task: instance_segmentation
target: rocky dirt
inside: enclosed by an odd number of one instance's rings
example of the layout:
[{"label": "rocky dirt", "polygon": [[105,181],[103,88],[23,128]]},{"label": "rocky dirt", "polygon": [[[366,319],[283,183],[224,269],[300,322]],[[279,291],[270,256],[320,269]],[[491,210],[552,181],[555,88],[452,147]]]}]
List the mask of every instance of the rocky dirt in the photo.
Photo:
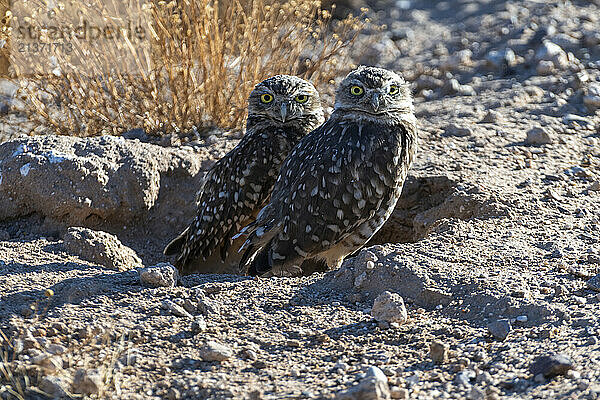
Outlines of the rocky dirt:
[{"label": "rocky dirt", "polygon": [[17,108],[8,110],[2,125],[5,143],[0,144],[0,398],[224,399],[336,398],[341,399],[533,399],[600,399],[600,5],[593,1],[433,1],[370,2],[385,30],[363,36],[354,62],[376,64],[402,71],[413,87],[420,128],[420,152],[393,217],[369,245],[338,270],[304,277],[255,279],[228,275],[190,275],[179,279],[162,257],[160,248],[191,219],[202,172],[239,140],[235,133],[170,147],[169,140],[154,144],[134,133],[125,138],[18,137],[9,121],[20,117]]}]

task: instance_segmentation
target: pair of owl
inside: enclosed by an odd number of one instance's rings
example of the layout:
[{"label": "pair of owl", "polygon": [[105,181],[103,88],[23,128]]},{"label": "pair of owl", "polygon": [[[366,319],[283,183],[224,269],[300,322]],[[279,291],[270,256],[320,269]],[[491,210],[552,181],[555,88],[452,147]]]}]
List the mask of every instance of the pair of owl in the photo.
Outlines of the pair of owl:
[{"label": "pair of owl", "polygon": [[311,83],[294,76],[278,75],[259,83],[250,94],[246,134],[237,146],[221,159],[208,171],[197,204],[197,215],[191,224],[165,248],[164,255],[177,255],[176,264],[181,273],[246,273],[250,275],[265,275],[290,276],[324,267],[328,269],[337,268],[345,257],[360,249],[382,226],[394,209],[409,168],[415,155],[417,142],[416,123],[410,91],[404,80],[394,72],[379,68],[362,66],[348,74],[337,89],[333,113],[325,123],[318,92]]}]

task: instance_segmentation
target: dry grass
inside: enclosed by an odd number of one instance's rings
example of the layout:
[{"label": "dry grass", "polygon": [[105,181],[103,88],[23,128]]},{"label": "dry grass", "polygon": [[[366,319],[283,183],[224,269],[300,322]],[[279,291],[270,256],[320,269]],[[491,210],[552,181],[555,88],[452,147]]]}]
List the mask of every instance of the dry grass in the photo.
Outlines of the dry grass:
[{"label": "dry grass", "polygon": [[[143,43],[121,37],[101,43],[73,38],[68,40],[74,50],[70,54],[55,52],[51,67],[47,57],[26,57],[16,51],[15,31],[11,32],[11,64],[16,77],[22,84],[29,117],[37,131],[49,127],[54,133],[82,136],[105,134],[119,134],[133,128],[143,128],[150,134],[185,132],[199,128],[217,126],[227,129],[240,128],[244,121],[247,96],[258,81],[278,73],[295,74],[310,80],[323,92],[331,91],[331,80],[345,73],[350,66],[343,58],[365,23],[364,16],[350,17],[342,21],[332,21],[329,12],[321,10],[320,1],[293,0],[281,3],[270,0],[175,0],[170,2],[160,1],[148,7],[140,7],[137,11],[148,24],[143,26],[148,38]],[[81,8],[80,12],[92,21],[114,15],[120,4],[115,0],[103,3],[99,0],[91,0],[92,8]],[[72,10],[56,10],[53,21],[72,26]],[[32,7],[27,12],[34,16],[40,11]]]}]

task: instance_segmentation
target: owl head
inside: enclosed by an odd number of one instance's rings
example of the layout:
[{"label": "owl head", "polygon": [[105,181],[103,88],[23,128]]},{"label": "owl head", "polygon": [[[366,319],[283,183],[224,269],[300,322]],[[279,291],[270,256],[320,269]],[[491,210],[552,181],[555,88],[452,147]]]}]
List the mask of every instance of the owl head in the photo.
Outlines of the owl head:
[{"label": "owl head", "polygon": [[411,114],[413,110],[412,97],[409,87],[402,77],[391,71],[382,68],[362,66],[348,74],[338,87],[336,94],[335,111],[352,114],[356,117],[374,119],[389,116],[397,116],[403,114]]},{"label": "owl head", "polygon": [[256,85],[249,97],[248,114],[250,120],[261,120],[277,126],[297,126],[310,131],[319,125],[325,120],[319,94],[315,87],[309,82],[298,77],[286,75],[276,75],[265,80]]}]

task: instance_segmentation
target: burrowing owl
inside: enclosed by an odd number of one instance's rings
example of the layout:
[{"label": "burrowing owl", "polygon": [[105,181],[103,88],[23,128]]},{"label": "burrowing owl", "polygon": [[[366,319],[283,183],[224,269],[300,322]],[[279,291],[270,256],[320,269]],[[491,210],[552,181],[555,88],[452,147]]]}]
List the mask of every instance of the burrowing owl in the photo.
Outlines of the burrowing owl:
[{"label": "burrowing owl", "polygon": [[197,200],[198,209],[195,219],[179,236],[166,246],[164,255],[177,255],[176,264],[181,273],[231,273],[236,272],[240,257],[237,251],[241,242],[234,242],[232,237],[243,226],[252,221],[262,206],[267,202],[281,166],[291,149],[308,133],[323,123],[324,117],[318,92],[311,83],[294,76],[277,75],[258,84],[249,96],[246,134],[237,146],[216,163],[207,173],[202,190]]},{"label": "burrowing owl", "polygon": [[255,222],[243,229],[240,235],[249,235],[242,249],[247,249],[240,263],[247,266],[249,275],[260,275],[269,271],[275,275],[294,275],[302,272],[300,267],[305,260],[325,262],[328,268],[337,268],[346,256],[361,248],[381,227],[391,214],[401,193],[401,189],[415,154],[417,142],[416,123],[410,91],[404,80],[394,72],[374,67],[360,67],[345,78],[337,90],[334,111],[327,122],[301,140],[283,164],[269,203],[260,211]]}]

